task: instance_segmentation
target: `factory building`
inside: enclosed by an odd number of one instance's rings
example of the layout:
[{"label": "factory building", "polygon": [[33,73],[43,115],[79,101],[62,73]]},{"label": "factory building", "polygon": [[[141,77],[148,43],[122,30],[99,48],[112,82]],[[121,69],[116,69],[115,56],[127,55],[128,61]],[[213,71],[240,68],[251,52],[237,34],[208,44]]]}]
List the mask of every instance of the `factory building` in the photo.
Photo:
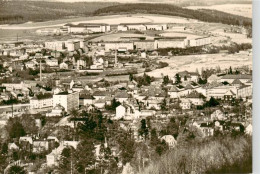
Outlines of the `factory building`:
[{"label": "factory building", "polygon": [[145,25],[147,28],[147,30],[158,30],[156,31],[166,30],[167,28],[167,24],[157,24],[153,23],[155,24],[145,24]]},{"label": "factory building", "polygon": [[174,38],[168,38],[157,40],[155,42],[155,47],[156,49],[163,48],[185,48],[187,44],[187,40],[186,37],[176,37]]},{"label": "factory building", "polygon": [[134,45],[133,42],[107,42],[103,44],[105,45],[105,51],[114,50],[124,49],[125,50],[132,50],[134,49]]},{"label": "factory building", "polygon": [[158,31],[162,30],[166,30],[167,28],[167,24],[158,24],[154,23],[150,24],[136,23],[122,23],[120,24],[119,24],[117,29],[119,30],[117,31],[121,31],[136,30],[142,31],[149,30],[158,30]]},{"label": "factory building", "polygon": [[110,31],[110,25],[101,23],[102,24],[94,23],[81,23],[77,25],[71,24],[67,24],[64,26],[68,28],[68,32],[71,33],[95,33],[106,32]]},{"label": "factory building", "polygon": [[156,49],[155,46],[155,41],[153,40],[140,40],[138,41],[134,41],[134,49],[148,50],[152,50]]},{"label": "factory building", "polygon": [[63,41],[52,41],[50,42],[45,42],[45,48],[47,49],[59,51],[64,51],[65,49],[65,42]]},{"label": "factory building", "polygon": [[211,44],[211,38],[209,37],[200,37],[202,38],[189,39],[188,44],[190,47],[201,46]]}]

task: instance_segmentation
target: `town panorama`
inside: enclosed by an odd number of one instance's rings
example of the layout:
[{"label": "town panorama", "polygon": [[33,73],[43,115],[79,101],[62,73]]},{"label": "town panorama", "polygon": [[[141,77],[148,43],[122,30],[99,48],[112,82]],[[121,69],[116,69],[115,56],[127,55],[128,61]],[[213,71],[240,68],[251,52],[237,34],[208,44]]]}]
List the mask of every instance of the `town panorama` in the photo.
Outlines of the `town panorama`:
[{"label": "town panorama", "polygon": [[131,2],[115,0],[107,1],[96,0],[92,2],[57,1],[53,0],[45,1],[10,0],[0,1],[0,173],[9,174],[82,174],[184,174],[223,173],[252,173],[252,2],[247,0],[210,1],[172,0],[153,1],[137,0]]}]

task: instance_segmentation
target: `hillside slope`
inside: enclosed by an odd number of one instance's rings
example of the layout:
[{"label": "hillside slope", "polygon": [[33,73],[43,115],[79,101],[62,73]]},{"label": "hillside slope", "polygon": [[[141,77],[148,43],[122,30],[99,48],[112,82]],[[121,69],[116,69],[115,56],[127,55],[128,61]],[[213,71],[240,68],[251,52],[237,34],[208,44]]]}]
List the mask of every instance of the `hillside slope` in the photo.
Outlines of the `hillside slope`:
[{"label": "hillside slope", "polygon": [[172,173],[237,173],[252,173],[252,137],[242,137],[244,136],[235,138],[229,137],[225,137],[210,139],[203,142],[197,143],[190,143],[186,145],[179,145],[178,147],[162,156],[160,159],[153,162],[140,173],[145,174]]},{"label": "hillside slope", "polygon": [[226,24],[237,25],[251,26],[252,24],[252,19],[231,14],[214,10],[203,9],[199,10],[195,10],[187,9],[172,5],[166,4],[159,4],[135,3],[137,4],[132,3],[130,4],[121,4],[107,7],[96,10],[93,14],[96,15],[101,15],[122,14],[144,13],[153,14],[157,14],[166,15],[177,16],[194,19],[207,22],[213,22]]}]

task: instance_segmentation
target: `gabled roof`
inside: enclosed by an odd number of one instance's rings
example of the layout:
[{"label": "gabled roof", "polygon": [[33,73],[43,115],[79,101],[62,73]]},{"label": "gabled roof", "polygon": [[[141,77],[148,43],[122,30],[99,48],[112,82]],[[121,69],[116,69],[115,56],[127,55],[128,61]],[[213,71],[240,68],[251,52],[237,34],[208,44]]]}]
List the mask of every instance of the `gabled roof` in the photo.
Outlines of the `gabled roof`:
[{"label": "gabled roof", "polygon": [[115,94],[115,98],[128,98],[128,94],[125,92],[116,92]]},{"label": "gabled roof", "polygon": [[178,88],[176,86],[172,86],[168,91],[169,92],[179,92]]},{"label": "gabled roof", "polygon": [[185,89],[194,89],[191,84],[187,84],[185,87]]},{"label": "gabled roof", "polygon": [[185,97],[187,98],[204,98],[206,97],[202,94],[196,91],[194,91],[192,92]]},{"label": "gabled roof", "polygon": [[239,79],[235,79],[232,83],[233,85],[237,84],[242,85],[243,84]]},{"label": "gabled roof", "polygon": [[252,79],[252,75],[246,74],[237,74],[239,75],[235,74],[229,74],[224,76],[223,75],[222,79]]},{"label": "gabled roof", "polygon": [[201,123],[200,127],[210,127],[208,128],[212,127],[211,128],[213,127],[213,123],[211,122],[205,122],[207,123],[203,122],[205,123]]},{"label": "gabled roof", "polygon": [[109,95],[109,92],[105,91],[95,91],[93,94],[93,96],[105,96]]},{"label": "gabled roof", "polygon": [[88,94],[82,94],[82,96],[81,94],[79,98],[82,99],[93,99],[91,100],[95,99],[92,95]]},{"label": "gabled roof", "polygon": [[226,92],[225,95],[235,95],[235,93],[231,90],[230,90]]}]

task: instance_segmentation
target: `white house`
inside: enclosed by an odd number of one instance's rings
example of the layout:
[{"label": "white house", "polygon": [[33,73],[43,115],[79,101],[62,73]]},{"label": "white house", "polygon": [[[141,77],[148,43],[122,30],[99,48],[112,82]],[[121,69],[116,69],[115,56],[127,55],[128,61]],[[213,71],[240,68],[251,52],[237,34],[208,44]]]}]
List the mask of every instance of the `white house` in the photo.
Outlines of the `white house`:
[{"label": "white house", "polygon": [[252,130],[253,132],[252,128],[252,124],[251,123],[246,127],[245,132],[246,134],[251,135],[252,135]]},{"label": "white house", "polygon": [[49,149],[49,142],[45,140],[35,140],[37,141],[33,141],[33,152],[35,153],[39,153]]},{"label": "white house", "polygon": [[22,137],[19,138],[19,143],[21,143],[23,141],[30,142],[28,143],[33,144],[33,140],[32,137],[26,136]]},{"label": "white house", "polygon": [[49,67],[54,67],[58,66],[58,60],[56,59],[46,59],[45,61],[47,65],[51,66]]},{"label": "white house", "polygon": [[59,65],[60,69],[68,69],[69,67],[67,63],[63,62]]},{"label": "white house", "polygon": [[216,119],[219,120],[224,120],[225,118],[225,116],[223,112],[219,110],[217,110],[213,112],[210,117],[211,117],[212,120]]},{"label": "white house", "polygon": [[53,150],[52,151],[50,154],[46,155],[46,162],[48,167],[54,166],[58,166],[60,158],[60,156],[64,148],[69,147],[74,147],[72,148],[76,149],[79,143],[78,141],[63,141],[61,142],[59,147]]},{"label": "white house", "polygon": [[9,143],[8,146],[8,150],[18,150],[20,148],[14,143]]},{"label": "white house", "polygon": [[161,141],[164,140],[169,147],[172,148],[176,146],[177,142],[173,136],[171,135],[163,135],[165,136],[161,137]]},{"label": "white house", "polygon": [[181,98],[181,102],[180,105],[183,110],[186,110],[191,109],[191,101],[190,100],[185,98]]},{"label": "white house", "polygon": [[46,94],[41,94],[37,95],[34,97],[30,99],[30,108],[33,109],[39,109],[48,107],[52,107],[53,103],[53,98],[52,94],[48,93],[44,93]]},{"label": "white house", "polygon": [[127,120],[131,120],[134,119],[139,118],[140,114],[141,113],[137,110],[136,110],[134,106],[127,104],[122,104],[124,105],[119,105],[116,109],[116,115],[114,119],[119,119],[123,118]]},{"label": "white house", "polygon": [[204,104],[204,100],[206,97],[202,95],[203,94],[196,92],[198,91],[194,91],[192,92],[185,97],[190,100],[193,105],[197,106],[202,105]]}]

